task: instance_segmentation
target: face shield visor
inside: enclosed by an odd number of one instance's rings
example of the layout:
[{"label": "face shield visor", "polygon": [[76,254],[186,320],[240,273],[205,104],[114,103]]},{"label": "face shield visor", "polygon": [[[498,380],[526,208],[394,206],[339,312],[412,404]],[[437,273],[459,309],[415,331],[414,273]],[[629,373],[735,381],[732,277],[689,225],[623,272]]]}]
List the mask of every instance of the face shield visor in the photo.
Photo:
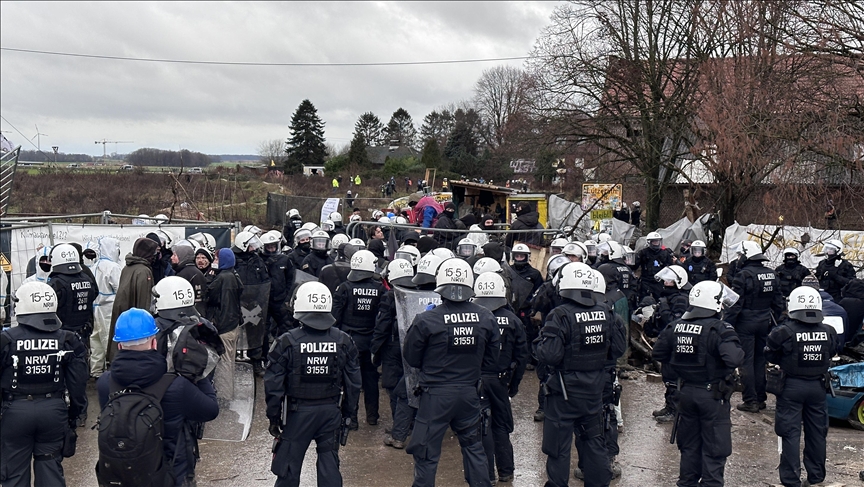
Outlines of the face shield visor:
[{"label": "face shield visor", "polygon": [[254,236],[244,243],[247,245],[246,252],[254,252],[264,247],[261,241],[258,236]]},{"label": "face shield visor", "polygon": [[690,248],[690,252],[691,256],[696,257],[703,257],[705,253],[705,248],[700,246],[691,246]]},{"label": "face shield visor", "polygon": [[724,309],[729,309],[737,302],[740,297],[738,294],[729,287],[721,283],[722,285],[721,303]]},{"label": "face shield visor", "polygon": [[456,250],[456,256],[463,258],[469,258],[475,255],[476,251],[476,246],[473,244],[458,244]]},{"label": "face shield visor", "polygon": [[625,256],[624,254],[625,264],[628,266],[635,266],[636,262],[636,253],[630,249],[625,249]]},{"label": "face shield visor", "polygon": [[312,250],[324,251],[329,250],[330,246],[330,239],[326,237],[312,237],[311,240],[311,246]]},{"label": "face shield visor", "polygon": [[647,241],[648,245],[653,249],[658,249],[661,247],[662,243],[662,239],[652,239]]},{"label": "face shield visor", "polygon": [[834,245],[828,243],[824,245],[824,254],[829,257],[835,256],[839,254],[839,248]]},{"label": "face shield visor", "polygon": [[654,277],[656,281],[667,283],[666,282],[674,282],[677,287],[680,282],[680,278],[673,270],[668,267],[666,267],[657,272]]},{"label": "face shield visor", "polygon": [[585,242],[585,246],[587,250],[587,256],[590,258],[596,258],[597,256],[597,244],[593,242],[589,241],[590,242]]}]

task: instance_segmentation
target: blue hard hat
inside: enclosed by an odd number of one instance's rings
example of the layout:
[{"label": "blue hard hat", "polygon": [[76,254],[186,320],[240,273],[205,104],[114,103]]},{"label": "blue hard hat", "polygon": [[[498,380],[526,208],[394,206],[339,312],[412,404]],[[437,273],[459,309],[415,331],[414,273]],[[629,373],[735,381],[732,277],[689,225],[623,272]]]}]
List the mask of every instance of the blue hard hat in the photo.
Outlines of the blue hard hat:
[{"label": "blue hard hat", "polygon": [[115,334],[113,338],[114,342],[126,342],[138,340],[156,335],[159,331],[152,315],[148,312],[142,309],[136,308],[131,308],[118,316],[115,326]]}]

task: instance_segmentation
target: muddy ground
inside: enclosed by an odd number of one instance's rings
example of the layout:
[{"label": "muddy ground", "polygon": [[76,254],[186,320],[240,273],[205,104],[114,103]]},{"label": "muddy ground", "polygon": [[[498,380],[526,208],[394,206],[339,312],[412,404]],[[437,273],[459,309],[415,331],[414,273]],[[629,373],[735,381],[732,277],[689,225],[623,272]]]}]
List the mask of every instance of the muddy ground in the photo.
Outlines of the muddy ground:
[{"label": "muddy ground", "polygon": [[[674,486],[677,479],[679,455],[676,445],[669,445],[670,425],[659,425],[651,418],[651,411],[662,406],[662,384],[646,381],[646,375],[636,372],[631,380],[623,380],[623,399],[624,431],[620,438],[622,477],[612,482],[611,486],[624,487]],[[241,442],[205,440],[200,442],[201,460],[197,469],[197,485],[218,487],[273,486],[276,477],[270,472],[271,441],[264,412],[263,383],[258,378],[252,427],[248,438]],[[361,419],[360,430],[351,433],[347,446],[340,450],[341,468],[345,486],[409,486],[413,478],[412,456],[384,445],[385,429],[391,425],[386,393],[382,391],[380,408],[382,419],[377,426],[369,426]],[[733,451],[726,466],[726,486],[731,487],[767,486],[779,483],[776,469],[778,461],[777,438],[773,431],[774,415],[773,396],[769,396],[768,409],[759,414],[742,413],[733,407],[742,401],[737,393],[732,397]],[[527,372],[520,392],[513,401],[515,431],[512,436],[516,460],[515,487],[541,486],[545,481],[545,455],[541,453],[542,424],[533,421],[538,381],[533,372]],[[832,420],[828,438],[827,485],[862,486],[857,473],[864,469],[864,432],[853,430],[846,423]],[[90,429],[99,414],[93,381],[89,385],[90,404],[87,427],[79,430],[78,454],[63,463],[69,486],[96,486],[94,467],[97,458],[96,431]],[[442,486],[464,486],[462,463],[457,438],[451,432],[445,438],[436,483]],[[316,485],[314,442],[304,460],[302,485]],[[580,486],[583,482],[571,478],[571,485]],[[576,465],[576,452],[574,447],[572,466]],[[364,418],[361,399],[360,418]]]}]

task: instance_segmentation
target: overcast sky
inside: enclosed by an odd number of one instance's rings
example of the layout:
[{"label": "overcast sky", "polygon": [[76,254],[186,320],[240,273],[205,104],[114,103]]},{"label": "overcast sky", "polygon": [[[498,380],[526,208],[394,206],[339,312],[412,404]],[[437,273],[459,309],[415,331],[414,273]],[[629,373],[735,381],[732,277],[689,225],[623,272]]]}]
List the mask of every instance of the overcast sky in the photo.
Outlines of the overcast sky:
[{"label": "overcast sky", "polygon": [[[290,117],[302,99],[310,98],[324,121],[328,143],[341,146],[349,142],[356,119],[362,112],[373,111],[385,124],[400,105],[411,113],[418,130],[424,116],[436,107],[472,98],[473,87],[483,70],[499,64],[522,65],[521,61],[439,65],[368,67],[291,67],[194,65],[67,57],[6,51],[0,51],[2,131],[15,144],[34,149],[12,126],[32,138],[39,127],[42,150],[49,153],[53,144],[63,152],[101,155],[102,147],[95,140],[135,141],[131,144],[108,145],[108,151],[127,153],[139,147],[184,148],[211,154],[255,153],[261,140],[288,138]],[[97,55],[185,60],[272,63],[356,63],[453,60],[526,56],[557,3],[553,2],[347,3],[316,2],[256,3],[1,2],[1,47]]]}]

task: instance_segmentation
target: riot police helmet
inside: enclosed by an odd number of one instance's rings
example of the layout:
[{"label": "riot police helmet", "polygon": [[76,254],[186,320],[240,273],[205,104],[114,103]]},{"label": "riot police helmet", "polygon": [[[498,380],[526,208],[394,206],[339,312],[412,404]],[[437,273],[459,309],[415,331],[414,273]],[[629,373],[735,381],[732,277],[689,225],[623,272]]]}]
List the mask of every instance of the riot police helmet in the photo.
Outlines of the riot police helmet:
[{"label": "riot police helmet", "polygon": [[15,311],[18,323],[43,331],[55,331],[61,328],[62,323],[56,314],[58,302],[54,289],[44,282],[33,281],[22,284],[16,291],[14,299],[15,303]]},{"label": "riot police helmet", "polygon": [[195,293],[190,282],[183,278],[178,276],[167,276],[159,281],[151,290],[151,294],[155,297],[155,308],[158,315],[168,319],[176,320],[182,317],[194,316],[198,316],[199,314],[194,306],[195,302]]},{"label": "riot police helmet", "polygon": [[489,257],[482,257],[476,261],[472,269],[475,275],[478,276],[482,274],[492,272],[496,273],[502,270],[501,266],[498,262],[493,259]]},{"label": "riot police helmet", "polygon": [[587,250],[584,245],[580,242],[573,242],[566,244],[563,248],[562,253],[567,256],[570,261],[576,262],[580,262],[584,261],[587,256]]},{"label": "riot police helmet", "polygon": [[474,279],[473,271],[466,261],[458,258],[451,258],[442,262],[436,273],[436,285],[435,292],[439,294],[442,298],[450,301],[463,302],[473,297],[474,293],[473,289]]},{"label": "riot police helmet", "polygon": [[335,224],[340,224],[340,226],[343,222],[343,218],[340,212],[332,212],[329,217],[329,221],[330,220]]},{"label": "riot police helmet", "polygon": [[326,231],[322,230],[317,230],[312,233],[311,238],[311,247],[313,251],[325,251],[330,250],[331,246],[331,240],[329,235]]},{"label": "riot police helmet", "polygon": [[487,272],[478,276],[474,284],[474,297],[471,301],[493,311],[509,304],[506,298],[506,290],[504,280],[499,274],[492,272]]},{"label": "riot police helmet", "polygon": [[300,284],[296,291],[293,300],[293,317],[304,325],[317,330],[326,330],[333,326],[336,320],[331,314],[332,308],[332,294],[327,286],[317,281],[311,281]]},{"label": "riot police helmet", "polygon": [[555,255],[548,261],[546,271],[546,276],[548,280],[551,280],[563,266],[570,262],[569,258],[565,255]]},{"label": "riot police helmet", "polygon": [[477,248],[475,243],[471,239],[467,238],[462,238],[458,243],[456,249],[456,255],[461,258],[466,259],[473,257],[476,253]]},{"label": "riot police helmet", "polygon": [[376,257],[369,250],[359,250],[352,255],[350,259],[350,269],[347,279],[352,282],[358,282],[373,277],[375,271],[376,261]]},{"label": "riot police helmet", "polygon": [[234,246],[242,252],[254,252],[261,248],[262,244],[260,238],[251,232],[244,231],[237,234],[234,241]]},{"label": "riot police helmet", "polygon": [[442,247],[437,247],[439,248],[432,249],[429,253],[436,255],[443,260],[454,258],[455,254],[449,249]]},{"label": "riot police helmet", "polygon": [[814,324],[823,322],[823,305],[822,298],[819,291],[809,286],[801,286],[796,288],[792,291],[787,299],[787,311],[790,318],[806,323],[810,323]]},{"label": "riot police helmet", "polygon": [[386,277],[388,282],[392,285],[403,287],[412,288],[416,287],[412,280],[414,276],[414,267],[411,262],[402,258],[396,258],[388,264],[386,270]]},{"label": "riot police helmet", "polygon": [[294,233],[294,246],[296,247],[301,244],[307,242],[311,239],[311,231],[302,228]]},{"label": "riot police helmet", "polygon": [[838,239],[832,239],[825,242],[824,247],[824,252],[826,256],[830,257],[837,256],[842,256],[844,249],[844,244]]},{"label": "riot police helmet", "polygon": [[76,274],[82,271],[79,259],[79,254],[76,248],[70,244],[63,243],[55,246],[51,250],[51,256],[52,272],[60,274]]},{"label": "riot police helmet", "polygon": [[418,264],[421,257],[419,250],[414,246],[404,244],[398,248],[394,255],[394,259],[404,259],[410,262],[412,266],[416,266]]},{"label": "riot police helmet", "polygon": [[690,247],[690,252],[691,256],[696,257],[701,257],[705,256],[706,246],[705,242],[700,240],[695,240]]},{"label": "riot police helmet", "polygon": [[769,259],[765,256],[761,247],[757,242],[748,240],[741,243],[741,253],[747,260],[756,261],[764,261]]},{"label": "riot police helmet", "polygon": [[437,271],[444,259],[430,252],[421,258],[418,263],[416,273],[412,280],[413,284],[420,285],[435,283],[435,277]]},{"label": "riot police helmet", "polygon": [[559,270],[558,290],[561,297],[572,300],[579,304],[586,306],[592,306],[596,303],[593,291],[595,284],[595,278],[591,269],[587,264],[579,262],[570,262]]},{"label": "riot police helmet", "polygon": [[560,237],[553,240],[550,245],[550,249],[551,255],[557,255],[562,253],[564,248],[568,243],[567,238]]},{"label": "riot police helmet", "polygon": [[688,275],[686,271],[683,267],[676,265],[671,265],[662,269],[655,274],[655,280],[665,283],[668,282],[672,282],[677,289],[689,291],[693,286],[689,283]]}]

